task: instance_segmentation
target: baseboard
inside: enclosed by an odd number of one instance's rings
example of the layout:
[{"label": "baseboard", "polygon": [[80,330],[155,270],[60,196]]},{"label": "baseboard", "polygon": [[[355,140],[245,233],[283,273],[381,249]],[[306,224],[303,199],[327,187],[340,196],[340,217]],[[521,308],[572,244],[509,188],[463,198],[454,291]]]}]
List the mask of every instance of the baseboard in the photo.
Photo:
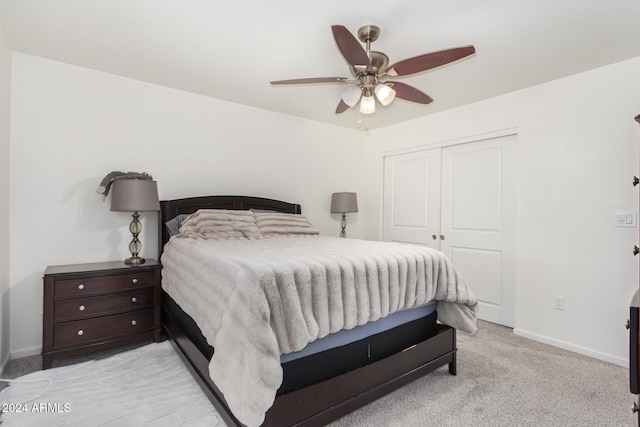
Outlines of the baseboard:
[{"label": "baseboard", "polygon": [[35,346],[37,347],[32,347],[23,349],[16,351],[11,352],[10,357],[11,355],[11,359],[15,359],[25,357],[37,355],[41,354],[41,346]]},{"label": "baseboard", "polygon": [[588,348],[576,345],[535,333],[517,328],[513,328],[513,333],[517,335],[563,349],[587,356],[600,360],[618,365],[629,369],[629,360],[625,358],[621,358],[608,353],[601,352]]}]

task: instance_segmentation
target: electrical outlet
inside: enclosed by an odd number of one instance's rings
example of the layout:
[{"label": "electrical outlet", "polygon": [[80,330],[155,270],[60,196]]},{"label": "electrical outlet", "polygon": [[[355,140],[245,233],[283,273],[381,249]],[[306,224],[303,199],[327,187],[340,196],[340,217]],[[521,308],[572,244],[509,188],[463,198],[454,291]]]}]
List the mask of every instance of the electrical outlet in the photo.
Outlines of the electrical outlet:
[{"label": "electrical outlet", "polygon": [[563,296],[555,295],[554,296],[553,308],[559,310],[564,310],[564,298]]}]

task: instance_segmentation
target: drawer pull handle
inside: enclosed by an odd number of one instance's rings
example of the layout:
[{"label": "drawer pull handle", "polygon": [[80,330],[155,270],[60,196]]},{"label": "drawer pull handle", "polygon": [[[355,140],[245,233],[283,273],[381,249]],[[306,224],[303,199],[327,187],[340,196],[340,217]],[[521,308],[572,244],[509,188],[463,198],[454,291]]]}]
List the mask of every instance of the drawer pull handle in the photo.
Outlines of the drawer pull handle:
[{"label": "drawer pull handle", "polygon": [[78,311],[84,311],[86,307],[84,305],[80,305],[78,309],[80,310]]},{"label": "drawer pull handle", "polygon": [[81,336],[85,333],[84,332],[81,328],[79,331],[78,329],[77,335]]},{"label": "drawer pull handle", "polygon": [[78,287],[79,290],[83,290],[84,289],[84,285],[83,284],[79,284]]},{"label": "drawer pull handle", "polygon": [[137,321],[136,320],[132,320],[131,323],[134,327],[135,326],[137,325]]},{"label": "drawer pull handle", "polygon": [[133,284],[137,284],[138,283],[138,279],[137,278],[133,278],[132,281]]},{"label": "drawer pull handle", "polygon": [[132,303],[136,303],[138,301],[136,297],[132,297],[131,300]]}]

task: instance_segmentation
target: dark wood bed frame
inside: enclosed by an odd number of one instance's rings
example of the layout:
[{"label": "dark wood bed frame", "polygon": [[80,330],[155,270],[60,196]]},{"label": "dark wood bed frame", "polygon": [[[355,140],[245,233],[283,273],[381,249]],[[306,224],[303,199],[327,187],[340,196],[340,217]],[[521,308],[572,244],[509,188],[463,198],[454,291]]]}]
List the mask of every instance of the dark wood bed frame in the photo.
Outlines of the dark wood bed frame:
[{"label": "dark wood bed frame", "polygon": [[[273,406],[267,411],[263,426],[323,426],[448,363],[449,374],[456,375],[456,330],[445,325],[438,325],[435,335],[408,348],[377,361],[323,381],[276,396]],[[300,205],[264,198],[245,196],[204,196],[162,201],[158,224],[159,238],[159,258],[169,237],[164,223],[181,214],[189,214],[201,209],[231,209],[235,210],[260,209],[298,214],[302,213]],[[163,316],[163,327],[181,358],[228,426],[242,426],[229,409],[222,394],[210,378],[208,372],[209,360],[188,337],[185,329],[175,317],[165,312]]]}]

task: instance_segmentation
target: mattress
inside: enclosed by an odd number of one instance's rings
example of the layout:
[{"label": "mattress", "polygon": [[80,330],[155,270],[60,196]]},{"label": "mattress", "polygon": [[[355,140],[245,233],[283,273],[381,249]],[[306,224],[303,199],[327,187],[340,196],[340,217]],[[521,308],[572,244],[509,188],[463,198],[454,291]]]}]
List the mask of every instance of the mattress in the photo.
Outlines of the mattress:
[{"label": "mattress", "polygon": [[427,316],[435,311],[437,306],[437,302],[433,301],[425,305],[393,313],[388,316],[377,321],[364,324],[348,330],[342,330],[315,341],[306,346],[303,350],[286,354],[280,356],[281,363],[286,363],[304,357],[349,344],[363,339],[389,330],[399,326]]}]

